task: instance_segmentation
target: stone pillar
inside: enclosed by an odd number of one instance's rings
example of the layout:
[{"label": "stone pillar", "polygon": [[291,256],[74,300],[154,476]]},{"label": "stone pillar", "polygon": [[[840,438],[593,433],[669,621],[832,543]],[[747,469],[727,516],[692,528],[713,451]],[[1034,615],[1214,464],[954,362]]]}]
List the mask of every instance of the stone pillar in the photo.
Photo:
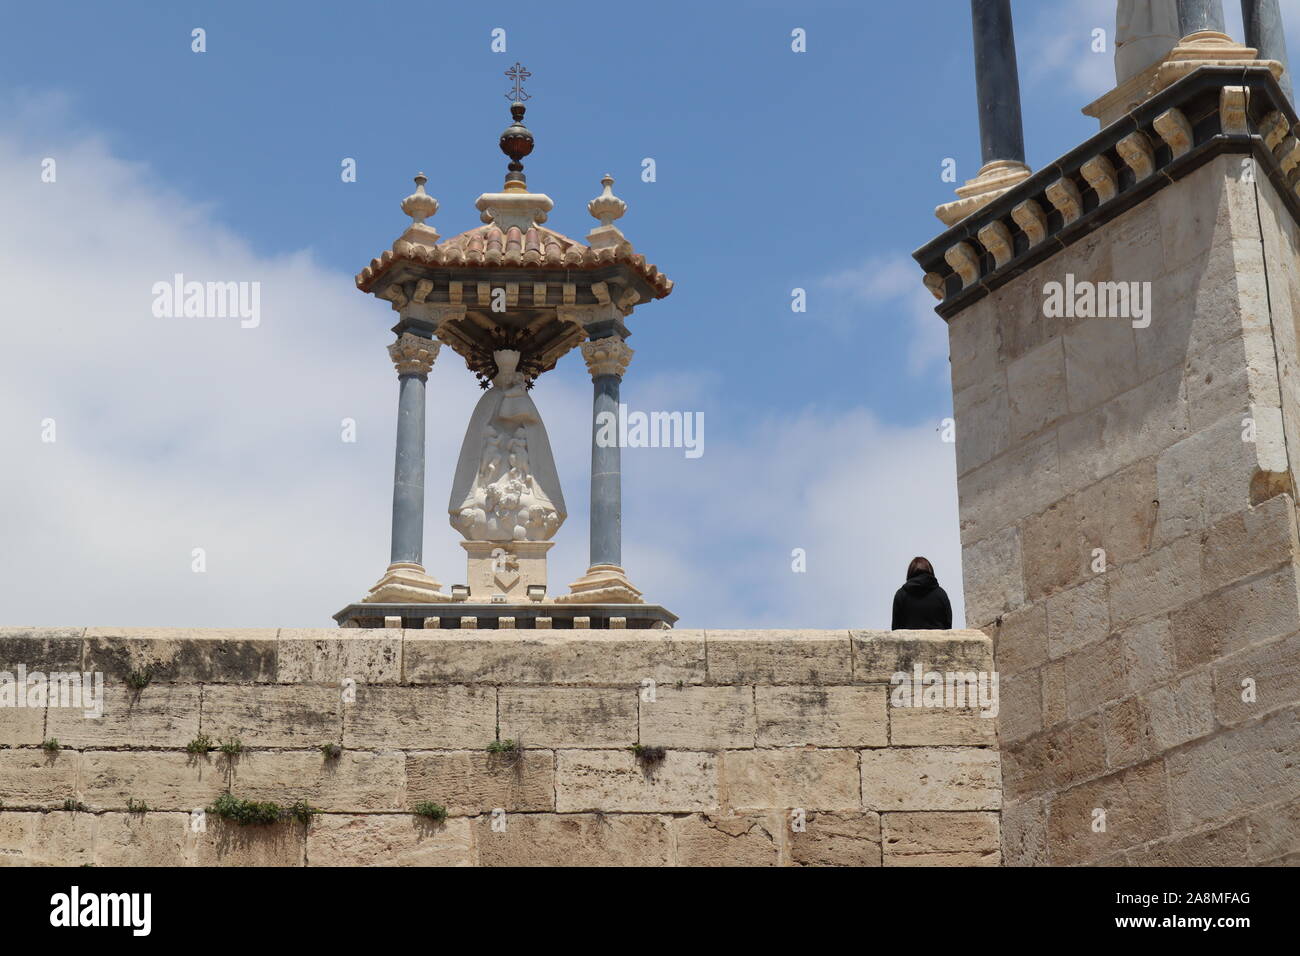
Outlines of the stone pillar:
[{"label": "stone pillar", "polygon": [[971,0],[973,39],[982,157],[984,165],[1000,160],[1024,163],[1024,147],[1018,74],[1010,0]]},{"label": "stone pillar", "polygon": [[1226,32],[1222,0],[1178,0],[1177,5],[1180,34],[1185,38],[1195,33],[1209,31],[1221,34]]},{"label": "stone pillar", "polygon": [[1248,47],[1257,48],[1259,59],[1277,61],[1285,68],[1278,80],[1287,98],[1294,103],[1294,95],[1290,77],[1284,28],[1278,0],[1242,0],[1241,4],[1245,31],[1245,42]]},{"label": "stone pillar", "polygon": [[438,593],[441,585],[425,573],[422,563],[422,547],[424,507],[425,437],[425,385],[440,348],[439,343],[404,330],[388,350],[399,376],[399,400],[392,511],[390,564],[386,573],[364,600],[373,603],[426,603],[449,600],[449,596]]},{"label": "stone pillar", "polygon": [[633,354],[619,333],[583,343],[581,348],[593,381],[593,411],[590,522],[590,568],[585,576],[571,585],[573,594],[558,597],[558,601],[593,603],[641,603],[641,592],[629,582],[621,565],[621,450],[619,444],[619,411],[621,378]]}]

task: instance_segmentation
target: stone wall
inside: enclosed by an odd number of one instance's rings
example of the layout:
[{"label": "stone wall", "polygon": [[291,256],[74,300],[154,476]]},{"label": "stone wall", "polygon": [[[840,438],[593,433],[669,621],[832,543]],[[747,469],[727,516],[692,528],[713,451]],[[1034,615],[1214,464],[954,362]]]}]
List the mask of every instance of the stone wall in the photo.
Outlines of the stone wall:
[{"label": "stone wall", "polygon": [[[979,632],[583,631],[215,631],[0,629],[0,672],[97,672],[105,675],[105,715],[97,720],[64,706],[0,709],[0,864],[285,865],[376,864],[431,865],[608,864],[677,865],[997,865],[999,854],[1000,769],[992,725],[971,708],[892,708],[889,682],[896,671],[991,671],[991,641]],[[307,802],[320,812],[307,824],[237,825],[207,813],[199,833],[190,814],[225,793],[256,801]],[[185,752],[199,735],[242,742],[239,757]],[[449,817],[437,825],[410,812],[424,800],[445,806]],[[663,762],[647,767],[630,747],[665,747]],[[523,755],[490,753],[489,744],[520,740]],[[147,804],[148,813],[129,813],[128,800]],[[504,830],[493,828],[493,810],[504,813]],[[334,758],[320,751],[328,743],[342,748]]]},{"label": "stone wall", "polygon": [[[1300,617],[1293,476],[1300,449],[1300,388],[1296,320],[1300,315],[1300,259],[1296,225],[1257,160],[1248,154],[1216,157],[952,316],[950,329],[967,619],[994,636],[1002,691],[1000,729],[1005,793],[1004,854],[1008,864],[1238,864],[1296,860],[1300,850]],[[1119,318],[1044,318],[1045,284],[1074,279],[1150,281],[1154,310],[1149,328]],[[1243,700],[1243,681],[1254,682],[1256,698]],[[1093,824],[1104,810],[1104,832]]]}]

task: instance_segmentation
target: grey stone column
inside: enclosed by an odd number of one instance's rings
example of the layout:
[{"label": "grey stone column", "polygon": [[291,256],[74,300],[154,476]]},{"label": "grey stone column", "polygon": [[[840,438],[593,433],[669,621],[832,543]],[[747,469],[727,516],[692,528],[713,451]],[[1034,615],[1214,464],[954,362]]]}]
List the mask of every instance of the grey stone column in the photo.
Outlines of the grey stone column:
[{"label": "grey stone column", "polygon": [[1285,69],[1278,81],[1289,101],[1295,103],[1286,46],[1284,29],[1278,0],[1241,0],[1246,46],[1257,48],[1259,59],[1279,61]]},{"label": "grey stone column", "polygon": [[425,392],[427,377],[439,350],[440,344],[405,331],[388,349],[399,375],[399,399],[394,476],[390,563],[422,564],[422,545],[424,510],[425,442]]},{"label": "grey stone column", "polygon": [[1179,29],[1183,38],[1197,32],[1206,31],[1226,32],[1225,19],[1221,0],[1177,0]]},{"label": "grey stone column", "polygon": [[[619,334],[585,343],[581,347],[593,380],[593,412],[590,523],[590,563],[592,567],[603,565],[621,566],[621,451],[617,426],[622,376],[633,353]],[[612,422],[613,441],[609,440]]]},{"label": "grey stone column", "polygon": [[1018,74],[1010,0],[971,0],[972,22],[979,122],[983,165],[1002,159],[1024,163],[1024,146]]}]

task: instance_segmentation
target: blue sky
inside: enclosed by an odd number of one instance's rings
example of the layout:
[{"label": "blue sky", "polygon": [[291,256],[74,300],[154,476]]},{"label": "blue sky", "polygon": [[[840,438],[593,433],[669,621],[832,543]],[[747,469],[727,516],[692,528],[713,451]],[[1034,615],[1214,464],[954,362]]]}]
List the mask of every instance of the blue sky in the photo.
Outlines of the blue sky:
[{"label": "blue sky", "polygon": [[[0,623],[328,626],[328,615],[365,592],[386,564],[395,382],[384,352],[393,314],[352,287],[352,276],[405,228],[398,204],[422,169],[442,207],[432,222],[445,237],[479,224],[473,199],[498,188],[506,165],[495,141],[508,121],[505,70],[518,59],[531,71],[528,123],[538,144],[526,163],[530,186],[556,201],[548,226],[580,238],[594,225],[584,209],[607,171],[630,209],[620,224],[632,243],[678,283],[670,298],[637,309],[624,396],[632,407],[705,412],[706,455],[694,461],[668,450],[625,451],[625,564],[642,589],[695,626],[887,627],[889,599],[911,554],[928,553],[961,608],[952,448],[939,441],[938,423],[951,412],[944,330],[907,254],[940,231],[931,209],[953,197],[940,163],[954,157],[960,181],[976,174],[979,156],[967,1],[622,5],[565,1],[561,4],[49,3],[10,7],[0,48],[0,175],[15,185],[0,202],[7,236],[0,248],[6,402],[0,434],[11,453],[1,517],[10,529]],[[1113,4],[1098,0],[1015,2],[1029,164],[1036,169],[1096,130],[1078,108],[1111,86],[1110,56],[1089,51],[1094,27],[1113,28]],[[553,593],[585,568],[588,376],[576,353],[537,384],[571,510],[552,556]],[[448,349],[430,377],[430,446],[426,564],[445,585],[463,580],[464,566],[443,506],[475,383]],[[263,281],[265,320],[259,330],[150,317],[148,287],[180,270],[199,278]],[[41,158],[59,159],[59,182],[39,183]],[[358,419],[359,442],[341,445],[337,422]],[[191,545],[209,548],[209,571],[191,572]],[[53,447],[37,439],[46,416],[62,429]],[[794,287],[808,290],[808,313],[790,311]],[[357,159],[358,182],[340,181],[342,158]],[[807,53],[791,52],[791,29],[807,30]],[[807,550],[808,572],[791,572],[790,551]],[[207,30],[207,52],[190,51],[192,28]],[[492,29],[506,29],[506,53],[490,51]],[[643,158],[656,160],[657,181],[640,181]]]}]

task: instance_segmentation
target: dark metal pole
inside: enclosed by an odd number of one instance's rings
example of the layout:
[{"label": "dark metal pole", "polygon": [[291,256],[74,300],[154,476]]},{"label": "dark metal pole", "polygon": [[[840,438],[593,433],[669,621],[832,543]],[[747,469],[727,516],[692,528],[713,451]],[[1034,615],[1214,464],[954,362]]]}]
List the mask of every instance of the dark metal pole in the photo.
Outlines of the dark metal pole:
[{"label": "dark metal pole", "polygon": [[1284,29],[1278,0],[1241,0],[1246,46],[1257,48],[1259,59],[1279,61],[1285,69],[1278,81],[1288,99],[1294,103],[1294,98],[1288,60]]},{"label": "dark metal pole", "polygon": [[1023,163],[1025,157],[1018,74],[1010,0],[971,0],[974,52],[982,157],[984,165],[1000,159]]},{"label": "dark metal pole", "polygon": [[1207,31],[1226,32],[1222,0],[1177,0],[1177,7],[1180,35],[1186,37],[1196,32]]}]

